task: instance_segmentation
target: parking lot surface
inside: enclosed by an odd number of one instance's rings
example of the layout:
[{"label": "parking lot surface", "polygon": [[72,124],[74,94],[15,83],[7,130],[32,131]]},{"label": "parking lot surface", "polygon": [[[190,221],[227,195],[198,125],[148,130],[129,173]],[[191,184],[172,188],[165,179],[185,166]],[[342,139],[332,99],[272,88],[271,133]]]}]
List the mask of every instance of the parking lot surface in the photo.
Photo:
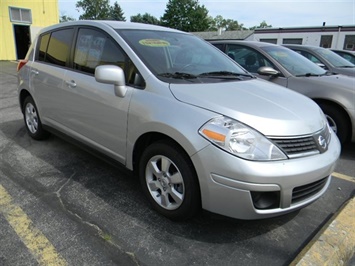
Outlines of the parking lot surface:
[{"label": "parking lot surface", "polygon": [[17,97],[16,63],[12,62],[0,62],[0,265],[44,265],[49,261],[57,261],[56,265],[289,265],[309,242],[338,210],[354,195],[355,185],[355,144],[347,144],[344,148],[336,169],[336,173],[326,194],[313,204],[297,212],[271,219],[252,221],[237,220],[203,212],[191,221],[178,223],[170,221],[151,210],[141,192],[138,179],[130,172],[105,161],[54,135],[44,141],[35,141],[27,135]]}]

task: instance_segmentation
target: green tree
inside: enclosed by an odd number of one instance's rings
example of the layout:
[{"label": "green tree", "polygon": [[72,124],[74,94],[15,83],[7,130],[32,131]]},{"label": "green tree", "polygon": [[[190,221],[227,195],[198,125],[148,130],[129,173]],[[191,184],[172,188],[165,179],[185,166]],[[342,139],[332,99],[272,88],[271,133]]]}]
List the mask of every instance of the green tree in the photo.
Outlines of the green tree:
[{"label": "green tree", "polygon": [[65,15],[61,15],[59,18],[59,22],[62,23],[63,22],[74,21],[76,20],[72,17]]},{"label": "green tree", "polygon": [[146,13],[142,15],[140,13],[134,16],[131,16],[130,20],[131,22],[135,22],[147,24],[160,25],[160,21],[155,17],[147,13]]},{"label": "green tree", "polygon": [[240,25],[237,20],[227,19],[226,22],[226,31],[233,31],[245,29],[242,23]]},{"label": "green tree", "polygon": [[210,24],[209,31],[216,31],[220,29],[222,29],[226,31],[232,31],[245,29],[246,28],[242,25],[244,24],[239,24],[237,20],[228,19],[224,19],[221,15],[218,15],[214,18],[209,17]]},{"label": "green tree", "polygon": [[268,25],[265,21],[264,19],[260,24],[259,26],[254,26],[249,29],[252,30],[253,30],[257,28],[271,28],[272,26],[273,25]]},{"label": "green tree", "polygon": [[217,15],[215,18],[211,17],[209,17],[209,25],[210,25],[208,30],[211,31],[216,31],[220,29],[220,28],[225,29],[226,25],[226,21],[221,15]]},{"label": "green tree", "polygon": [[203,4],[202,7],[197,0],[169,0],[166,7],[164,15],[161,18],[161,25],[169,27],[188,32],[204,31],[209,28],[209,22],[208,11]]},{"label": "green tree", "polygon": [[109,19],[114,20],[121,21],[125,21],[124,13],[122,9],[118,3],[117,4],[117,0],[111,8],[110,6],[110,15]]},{"label": "green tree", "polygon": [[83,9],[84,13],[79,17],[80,20],[84,19],[95,20],[102,20],[109,19],[111,15],[111,9],[112,9],[109,4],[109,0],[80,0],[76,3],[76,7],[79,8]]}]

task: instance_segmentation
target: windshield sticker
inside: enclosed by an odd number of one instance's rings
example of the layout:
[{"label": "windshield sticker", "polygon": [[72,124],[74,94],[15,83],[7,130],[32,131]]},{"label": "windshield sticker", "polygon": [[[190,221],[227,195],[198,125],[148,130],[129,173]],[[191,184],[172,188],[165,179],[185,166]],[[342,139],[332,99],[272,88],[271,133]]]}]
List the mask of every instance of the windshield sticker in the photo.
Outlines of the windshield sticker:
[{"label": "windshield sticker", "polygon": [[279,58],[282,57],[288,57],[288,54],[284,52],[278,51],[276,53],[275,51],[275,56]]},{"label": "windshield sticker", "polygon": [[170,46],[170,43],[166,41],[157,39],[143,39],[139,41],[140,44],[145,46],[156,47],[166,47]]}]

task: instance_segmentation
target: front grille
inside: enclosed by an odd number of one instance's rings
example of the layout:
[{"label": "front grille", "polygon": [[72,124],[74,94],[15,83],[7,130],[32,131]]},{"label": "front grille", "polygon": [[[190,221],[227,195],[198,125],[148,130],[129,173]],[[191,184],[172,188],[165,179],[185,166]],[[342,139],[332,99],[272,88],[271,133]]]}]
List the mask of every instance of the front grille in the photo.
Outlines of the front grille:
[{"label": "front grille", "polygon": [[327,177],[312,183],[294,188],[293,190],[292,197],[292,204],[299,202],[308,198],[316,194],[320,191],[322,190],[326,183],[328,178]]},{"label": "front grille", "polygon": [[300,137],[282,138],[271,138],[272,141],[290,158],[302,157],[322,153],[327,151],[329,142],[330,142],[331,136],[330,130],[328,126],[325,126],[322,130],[311,135],[307,136]]},{"label": "front grille", "polygon": [[291,158],[300,155],[301,155],[312,153],[311,154],[319,153],[316,143],[313,137],[305,137],[301,138],[297,138],[279,139],[272,139],[277,145],[279,147]]}]

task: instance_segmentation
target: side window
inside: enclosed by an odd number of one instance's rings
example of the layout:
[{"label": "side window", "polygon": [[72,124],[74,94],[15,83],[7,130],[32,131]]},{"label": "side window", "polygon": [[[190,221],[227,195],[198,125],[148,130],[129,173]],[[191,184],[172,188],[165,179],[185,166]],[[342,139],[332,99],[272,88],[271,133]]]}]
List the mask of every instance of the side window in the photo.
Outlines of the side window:
[{"label": "side window", "polygon": [[116,65],[122,68],[125,72],[126,83],[133,86],[140,87],[144,87],[145,83],[142,77],[132,62],[128,58],[122,49],[115,42],[102,32],[92,29],[83,29],[85,28],[79,30],[74,53],[74,69],[90,74],[94,74],[96,67],[100,65]]},{"label": "side window", "polygon": [[321,63],[321,62],[318,58],[307,52],[303,51],[299,52],[304,56],[310,60],[315,63]]},{"label": "side window", "polygon": [[239,64],[248,71],[253,73],[257,73],[257,71],[260,67],[264,66],[268,66],[273,67],[275,70],[276,68],[270,61],[257,51],[251,48],[243,46],[230,44],[226,46],[226,53],[232,58]]},{"label": "side window", "polygon": [[223,44],[215,43],[213,43],[214,46],[220,50],[223,51]]},{"label": "side window", "polygon": [[38,61],[45,61],[45,57],[47,50],[49,39],[50,34],[48,33],[40,37],[39,44]]},{"label": "side window", "polygon": [[44,61],[53,64],[61,66],[65,66],[67,64],[72,38],[73,33],[73,29],[65,29],[61,30],[55,31],[51,34],[49,41],[46,55],[45,56]]},{"label": "side window", "polygon": [[90,29],[80,29],[79,32],[75,48],[74,57],[74,69],[76,69],[87,73],[94,74],[96,67],[100,65],[116,65],[125,70],[125,65],[126,57],[124,53],[114,42],[101,32],[96,30]]}]

